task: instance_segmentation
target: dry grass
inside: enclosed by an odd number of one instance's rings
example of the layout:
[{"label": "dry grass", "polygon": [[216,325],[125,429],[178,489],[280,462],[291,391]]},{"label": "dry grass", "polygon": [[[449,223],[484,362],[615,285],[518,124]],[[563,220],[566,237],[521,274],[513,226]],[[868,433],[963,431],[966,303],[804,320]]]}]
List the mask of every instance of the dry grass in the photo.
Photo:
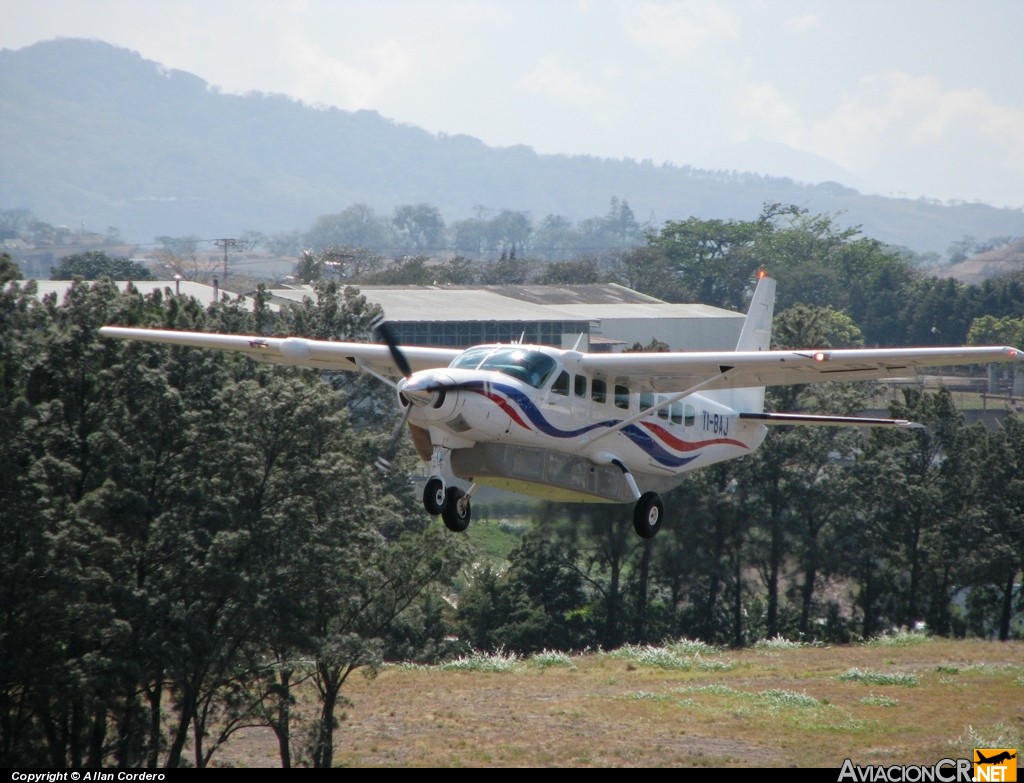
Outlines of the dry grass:
[{"label": "dry grass", "polygon": [[[351,767],[840,767],[847,757],[857,764],[933,764],[943,758],[970,758],[973,747],[1024,747],[1024,642],[955,641],[902,637],[892,642],[842,647],[797,647],[780,643],[739,651],[717,650],[685,645],[666,648],[629,648],[611,653],[519,659],[505,655],[492,667],[483,658],[455,667],[387,667],[375,680],[356,676],[343,691],[352,702],[336,736],[336,764]],[[271,733],[250,729],[244,737],[233,738],[213,759],[214,765],[278,766]]]}]

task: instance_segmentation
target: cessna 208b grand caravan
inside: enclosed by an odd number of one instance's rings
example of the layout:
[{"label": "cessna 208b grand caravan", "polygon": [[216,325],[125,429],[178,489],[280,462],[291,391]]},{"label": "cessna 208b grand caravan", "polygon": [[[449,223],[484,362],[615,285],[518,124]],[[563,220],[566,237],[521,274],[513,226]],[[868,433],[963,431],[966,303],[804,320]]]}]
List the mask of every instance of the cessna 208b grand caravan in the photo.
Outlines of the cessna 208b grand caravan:
[{"label": "cessna 208b grand caravan", "polygon": [[407,426],[418,455],[432,467],[423,495],[424,508],[455,532],[465,530],[470,520],[470,499],[481,484],[564,502],[633,502],[633,524],[638,535],[650,539],[661,527],[664,509],[660,494],[678,485],[688,471],[754,452],[772,425],[915,426],[907,420],[764,412],[764,387],[832,381],[850,381],[908,376],[923,367],[1020,361],[1021,351],[1007,346],[818,350],[769,350],[776,281],[763,275],[756,287],[735,351],[596,354],[525,344],[480,345],[463,350],[398,346],[383,327],[384,345],[103,326],[101,333],[109,337],[241,352],[257,360],[314,368],[365,372],[394,387],[404,415],[392,441],[393,445]]}]

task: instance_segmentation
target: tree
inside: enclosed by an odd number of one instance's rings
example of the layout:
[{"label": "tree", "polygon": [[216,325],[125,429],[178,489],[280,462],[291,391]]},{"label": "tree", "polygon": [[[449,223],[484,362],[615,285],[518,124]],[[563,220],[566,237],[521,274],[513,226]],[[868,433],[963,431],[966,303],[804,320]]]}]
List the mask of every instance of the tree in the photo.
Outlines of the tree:
[{"label": "tree", "polygon": [[454,256],[443,264],[434,268],[434,276],[437,284],[462,285],[470,285],[476,282],[478,275],[478,266],[471,261],[461,256]]},{"label": "tree", "polygon": [[641,228],[636,220],[633,212],[626,200],[612,197],[609,210],[604,216],[585,220],[579,226],[579,245],[584,252],[606,252],[631,248],[641,244]]},{"label": "tree", "polygon": [[694,295],[685,287],[668,256],[655,247],[640,247],[623,253],[613,264],[612,276],[614,280],[634,290],[654,296],[663,301],[678,303],[682,302],[695,301]]},{"label": "tree", "polygon": [[[217,353],[101,340],[96,329],[108,322],[252,333],[256,316],[234,303],[219,303],[206,310],[191,298],[118,292],[108,281],[72,284],[65,303],[35,299],[32,283],[0,290],[0,457],[0,516],[9,535],[0,545],[0,662],[0,752],[10,763],[52,766],[179,766],[191,740],[193,765],[206,766],[221,743],[241,726],[270,724],[278,734],[283,761],[292,763],[290,688],[304,676],[319,677],[324,703],[314,758],[329,764],[345,673],[379,665],[380,652],[400,635],[409,650],[416,621],[402,614],[428,604],[426,592],[447,581],[463,561],[458,538],[422,532],[427,524],[405,482],[371,470],[384,427],[352,428],[338,392],[309,371],[264,366]],[[361,328],[365,300],[333,291],[310,326],[327,332]],[[333,563],[339,580],[323,584]]]},{"label": "tree", "polygon": [[114,280],[151,280],[155,279],[151,272],[145,267],[127,258],[111,258],[101,251],[88,251],[63,257],[59,265],[51,268],[51,280],[71,280],[78,277],[88,280],[95,280],[101,277],[108,277]]},{"label": "tree", "polygon": [[714,220],[702,220],[692,218],[682,221],[667,221],[657,234],[650,235],[648,239],[649,247],[662,255],[679,278],[679,283],[690,295],[691,300],[710,305],[738,310],[742,309],[756,270],[765,261],[752,251],[759,234],[768,229],[764,223]]},{"label": "tree", "polygon": [[23,279],[20,269],[8,253],[4,252],[0,254],[0,284],[5,285],[10,282]]},{"label": "tree", "polygon": [[405,251],[417,254],[436,252],[444,248],[446,228],[442,215],[437,208],[425,203],[414,205],[403,205],[395,208],[391,220],[395,234]]},{"label": "tree", "polygon": [[571,504],[556,510],[564,519],[555,518],[556,508],[545,506],[542,527],[561,547],[579,551],[578,566],[580,576],[596,596],[591,626],[595,629],[598,643],[607,648],[620,646],[627,635],[628,609],[626,605],[627,582],[626,575],[632,559],[644,544],[638,542],[627,514],[622,514],[622,507],[617,504]]},{"label": "tree", "polygon": [[480,569],[459,602],[458,619],[462,635],[477,650],[506,650],[526,655],[549,649],[563,650],[582,649],[594,641],[585,620],[588,600],[583,579],[577,568],[577,553],[574,547],[536,532],[528,535],[509,555],[507,571],[499,572],[490,567]]},{"label": "tree", "polygon": [[926,614],[928,572],[948,566],[935,560],[936,554],[947,550],[935,543],[943,534],[942,520],[948,499],[939,467],[962,427],[962,416],[956,409],[947,390],[928,395],[917,390],[905,390],[903,402],[890,404],[890,414],[926,425],[910,431],[873,430],[863,454],[854,467],[855,490],[861,513],[849,521],[855,527],[846,543],[847,550],[859,553],[854,575],[859,584],[864,637],[877,633],[886,623],[910,628]]},{"label": "tree", "polygon": [[599,247],[588,247],[569,219],[561,215],[549,214],[534,228],[531,247],[538,256],[556,261],[567,260],[580,253],[589,254],[600,252]]},{"label": "tree", "polygon": [[[811,622],[821,578],[834,568],[829,549],[832,528],[845,509],[846,487],[843,465],[857,453],[861,438],[859,432],[846,428],[779,427],[772,430],[765,443],[736,469],[738,484],[750,501],[744,507],[760,515],[760,524],[754,526],[749,536],[751,558],[757,563],[766,589],[764,632],[767,637],[812,633]],[[846,315],[827,308],[794,305],[776,317],[773,332],[773,345],[779,348],[819,347],[824,348],[857,345],[863,341],[859,331]],[[766,395],[766,408],[785,412],[807,410],[852,416],[867,406],[870,386],[853,384],[813,384],[769,389]],[[787,608],[785,585],[802,581],[791,597],[799,609],[798,615]]]},{"label": "tree", "polygon": [[574,260],[553,262],[549,264],[537,279],[537,284],[548,285],[571,285],[592,284],[600,282],[601,275],[595,258],[579,258]]},{"label": "tree", "polygon": [[404,286],[423,285],[430,285],[433,281],[433,269],[427,266],[427,259],[423,256],[406,256],[381,270],[363,277],[363,282],[372,285],[400,285]]},{"label": "tree", "polygon": [[342,246],[368,248],[379,252],[394,245],[389,222],[378,217],[373,209],[365,204],[358,203],[350,206],[340,213],[322,216],[316,219],[304,237],[305,244],[316,250],[324,250],[332,246]]},{"label": "tree", "polygon": [[974,590],[989,587],[998,598],[998,610],[995,624],[997,637],[1004,642],[1011,637],[1011,623],[1014,613],[1023,606],[1018,576],[1024,568],[1024,447],[1024,424],[1017,415],[1006,417],[998,429],[990,435],[987,453],[981,468],[982,509],[984,513],[978,520],[980,525],[970,551],[977,554],[970,559],[977,566],[972,583]]},{"label": "tree", "polygon": [[532,227],[528,213],[504,209],[489,221],[487,232],[490,247],[505,254],[515,254],[517,248],[520,252],[528,248],[532,232]]},{"label": "tree", "polygon": [[[1007,317],[999,318],[989,315],[973,319],[968,332],[967,339],[969,345],[998,345],[1019,346],[1024,345],[1024,319]],[[989,365],[988,370],[989,375],[988,392],[993,394],[998,392],[998,383],[1001,373],[1005,370],[998,365]],[[1016,394],[1018,392],[1016,380],[1018,376],[1017,366],[1013,365],[1011,370],[1013,374],[1013,382],[1011,387]]]},{"label": "tree", "polygon": [[743,573],[747,564],[744,558],[744,547],[749,529],[758,516],[748,508],[752,501],[735,471],[736,465],[720,463],[690,474],[681,485],[666,495],[666,506],[687,510],[675,517],[657,537],[654,553],[654,580],[668,596],[668,610],[673,616],[670,623],[671,634],[702,639],[710,643],[741,644],[744,631],[742,602],[747,590]]},{"label": "tree", "polygon": [[488,264],[482,268],[479,278],[480,283],[486,285],[522,285],[530,282],[536,263],[526,258],[517,258],[516,253],[507,254],[503,253],[499,260]]},{"label": "tree", "polygon": [[[388,627],[430,585],[449,581],[462,565],[461,542],[433,528],[419,535],[406,537],[390,546],[383,546],[383,541],[364,525],[357,528],[340,516],[334,515],[321,530],[326,539],[317,537],[306,561],[314,578],[309,586],[312,602],[316,668],[313,680],[320,700],[320,714],[313,731],[310,750],[313,766],[328,769],[333,763],[334,736],[341,689],[349,676],[362,668],[372,676],[382,663],[383,637]],[[380,513],[382,507],[371,504],[372,498],[364,498],[363,510],[371,514]],[[330,544],[340,533],[347,538],[348,546],[341,548]]]},{"label": "tree", "polygon": [[294,273],[299,282],[307,285],[311,283],[323,280],[324,274],[324,261],[322,255],[316,254],[309,250],[303,250],[295,267]]}]

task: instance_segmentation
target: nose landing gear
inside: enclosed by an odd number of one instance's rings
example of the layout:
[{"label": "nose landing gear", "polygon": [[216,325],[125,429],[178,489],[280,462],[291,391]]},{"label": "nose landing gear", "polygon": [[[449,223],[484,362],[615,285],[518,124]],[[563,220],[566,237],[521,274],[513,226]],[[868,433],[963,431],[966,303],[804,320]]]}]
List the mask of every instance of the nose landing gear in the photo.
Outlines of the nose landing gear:
[{"label": "nose landing gear", "polygon": [[470,497],[477,485],[472,486],[468,492],[464,492],[456,486],[445,487],[441,478],[433,477],[427,481],[424,490],[423,500],[426,511],[433,516],[440,515],[446,527],[453,532],[462,532],[466,530],[471,519],[471,510]]},{"label": "nose landing gear", "polygon": [[445,506],[446,500],[446,493],[444,482],[438,477],[432,477],[426,483],[424,488],[423,499],[424,506],[427,513],[433,516],[441,514]]},{"label": "nose landing gear", "polygon": [[433,516],[440,515],[446,527],[453,532],[465,532],[471,520],[471,509],[470,498],[477,488],[477,484],[472,484],[467,492],[454,485],[446,486],[445,482],[440,476],[433,476],[425,483],[423,495],[423,502],[425,510]]},{"label": "nose landing gear", "polygon": [[445,505],[441,512],[442,519],[446,527],[453,532],[464,532],[468,526],[471,518],[470,496],[456,487],[449,487],[446,491],[446,500]]}]

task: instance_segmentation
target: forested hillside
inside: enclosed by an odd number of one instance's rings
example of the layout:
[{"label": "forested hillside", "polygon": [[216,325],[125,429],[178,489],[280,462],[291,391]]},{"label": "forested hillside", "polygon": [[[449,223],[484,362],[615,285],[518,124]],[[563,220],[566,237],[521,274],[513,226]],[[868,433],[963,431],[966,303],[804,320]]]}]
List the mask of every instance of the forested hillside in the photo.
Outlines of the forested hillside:
[{"label": "forested hillside", "polygon": [[836,214],[845,226],[861,225],[871,237],[921,253],[940,253],[964,238],[1024,236],[1024,210],[998,209],[978,204],[951,205],[863,195],[835,183],[809,185],[739,172],[707,171],[646,161],[598,159],[584,156],[539,155],[526,147],[490,148],[468,135],[434,135],[368,111],[353,112],[305,105],[280,95],[253,94],[242,96],[221,94],[196,75],[165,69],[132,52],[97,41],[65,39],[0,53],[0,209],[27,209],[48,222],[103,232],[114,226],[129,242],[151,242],[158,236],[226,237],[254,230],[267,234],[304,228],[317,218],[359,203],[386,214],[401,205],[428,204],[449,222],[510,211],[525,213],[539,223],[550,217],[576,222],[604,213],[612,197],[627,201],[643,224],[690,218],[751,220],[766,202],[798,203],[814,212]]}]

